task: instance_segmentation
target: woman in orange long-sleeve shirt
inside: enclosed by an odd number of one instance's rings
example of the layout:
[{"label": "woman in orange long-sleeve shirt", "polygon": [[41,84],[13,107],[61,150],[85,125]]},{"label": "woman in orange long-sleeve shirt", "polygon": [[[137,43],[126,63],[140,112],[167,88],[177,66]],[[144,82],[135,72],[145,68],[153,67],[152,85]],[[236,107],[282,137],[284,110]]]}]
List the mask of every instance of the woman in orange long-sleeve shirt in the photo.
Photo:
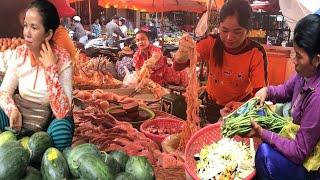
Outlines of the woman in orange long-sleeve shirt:
[{"label": "woman in orange long-sleeve shirt", "polygon": [[197,59],[208,62],[209,68],[208,80],[206,86],[206,91],[208,95],[206,114],[208,122],[216,122],[219,118],[221,109],[226,105],[226,110],[230,110],[234,103],[244,101],[252,97],[254,93],[267,83],[266,62],[266,53],[261,45],[247,38],[248,31],[250,24],[249,20],[252,13],[252,10],[248,2],[244,0],[229,0],[222,8],[220,12],[220,19],[219,30],[220,34],[208,36],[196,43],[189,35],[183,36],[180,41],[180,46],[175,56],[175,61],[174,66],[176,70],[181,70],[189,65],[188,52],[196,46],[199,55]]},{"label": "woman in orange long-sleeve shirt", "polygon": [[[67,50],[69,53],[72,60],[73,62],[75,59],[76,53],[76,49],[74,44],[72,40],[69,35],[68,31],[62,26],[60,25],[55,32],[54,37],[53,35],[53,40],[55,43],[57,45]],[[53,4],[54,4],[58,11],[60,19],[61,18],[71,17],[75,15],[75,10],[68,5],[66,0],[48,0]]]}]

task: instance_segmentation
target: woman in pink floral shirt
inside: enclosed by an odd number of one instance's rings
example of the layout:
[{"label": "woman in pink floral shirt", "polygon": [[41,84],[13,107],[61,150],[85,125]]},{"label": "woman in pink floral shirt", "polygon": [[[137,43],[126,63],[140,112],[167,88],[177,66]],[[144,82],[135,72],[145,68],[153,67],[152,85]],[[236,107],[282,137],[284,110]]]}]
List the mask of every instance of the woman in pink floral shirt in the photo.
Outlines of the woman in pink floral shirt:
[{"label": "woman in pink floral shirt", "polygon": [[133,62],[136,69],[136,70],[140,70],[146,60],[152,57],[152,54],[156,53],[160,53],[161,57],[157,62],[153,68],[153,72],[151,75],[151,80],[161,85],[167,84],[182,85],[187,85],[187,73],[184,71],[179,72],[174,70],[173,68],[168,66],[166,57],[162,55],[162,53],[161,49],[151,44],[150,45],[150,41],[148,33],[144,31],[140,31],[136,33],[136,35],[135,40],[138,47],[138,49],[134,55],[133,58]]},{"label": "woman in pink floral shirt", "polygon": [[[24,22],[24,28],[23,32],[25,44],[17,48],[9,60],[8,69],[0,89],[0,129],[2,130],[7,126],[20,131],[22,127],[34,131],[42,131],[47,129],[47,132],[51,137],[55,146],[61,150],[71,145],[74,128],[72,117],[72,108],[71,104],[72,98],[72,68],[70,56],[67,51],[52,44],[52,37],[59,25],[59,16],[56,7],[46,0],[35,0],[29,5]],[[19,94],[14,95],[14,91],[19,87]],[[39,114],[38,110],[48,109],[48,111],[44,111]],[[27,121],[28,118],[33,120],[38,118],[38,121]],[[46,117],[48,119],[42,119],[38,117]],[[55,119],[52,119],[51,110]]]}]

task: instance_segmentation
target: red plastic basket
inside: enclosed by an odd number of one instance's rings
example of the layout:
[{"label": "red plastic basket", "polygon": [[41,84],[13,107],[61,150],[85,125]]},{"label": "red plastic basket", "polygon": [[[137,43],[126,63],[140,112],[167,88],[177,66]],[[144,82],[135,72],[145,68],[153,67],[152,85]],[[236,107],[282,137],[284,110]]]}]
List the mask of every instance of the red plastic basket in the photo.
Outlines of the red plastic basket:
[{"label": "red plastic basket", "polygon": [[[218,122],[217,123],[207,126],[201,129],[194,134],[190,139],[187,144],[185,151],[185,165],[186,175],[187,179],[191,179],[198,180],[199,178],[197,177],[196,170],[196,162],[194,159],[194,154],[199,153],[204,146],[207,145],[211,144],[218,141],[222,138],[221,133],[221,124],[222,123]],[[237,141],[244,141],[248,146],[249,144],[249,138],[242,138],[238,136],[234,138]],[[256,174],[255,170],[249,176],[245,178],[245,180],[249,180],[254,178]],[[257,148],[260,143],[260,140],[256,139],[254,139],[255,148]]]},{"label": "red plastic basket", "polygon": [[155,118],[157,119],[148,120],[142,123],[140,127],[140,131],[146,135],[147,137],[160,144],[168,135],[164,135],[154,134],[147,131],[146,130],[147,127],[151,125],[154,125],[158,127],[175,128],[176,128],[181,131],[183,127],[184,121],[172,118]]}]

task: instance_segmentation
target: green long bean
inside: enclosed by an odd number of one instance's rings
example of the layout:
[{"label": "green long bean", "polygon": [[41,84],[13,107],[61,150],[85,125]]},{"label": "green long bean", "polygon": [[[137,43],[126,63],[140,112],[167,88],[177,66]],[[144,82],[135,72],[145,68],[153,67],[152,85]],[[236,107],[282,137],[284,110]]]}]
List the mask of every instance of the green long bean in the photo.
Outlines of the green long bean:
[{"label": "green long bean", "polygon": [[251,125],[251,120],[254,120],[262,127],[277,133],[287,124],[291,121],[273,112],[269,106],[265,104],[263,107],[259,107],[259,99],[254,98],[249,100],[246,104],[242,106],[231,115],[224,119],[224,122],[222,126],[222,135],[225,137],[232,137],[236,135],[244,135],[250,132],[252,128]]}]

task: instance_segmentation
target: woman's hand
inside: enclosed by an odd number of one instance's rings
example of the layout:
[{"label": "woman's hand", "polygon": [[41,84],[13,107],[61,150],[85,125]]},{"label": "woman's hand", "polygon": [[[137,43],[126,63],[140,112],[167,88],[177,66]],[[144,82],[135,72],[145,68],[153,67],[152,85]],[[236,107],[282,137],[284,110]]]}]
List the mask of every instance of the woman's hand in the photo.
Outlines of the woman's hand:
[{"label": "woman's hand", "polygon": [[267,87],[265,87],[261,89],[255,94],[255,97],[258,97],[260,100],[260,106],[264,106],[263,105],[267,97]]},{"label": "woman's hand", "polygon": [[43,49],[40,51],[40,55],[41,55],[39,59],[42,64],[43,64],[45,68],[49,67],[57,63],[57,58],[55,54],[53,52],[50,45],[48,40],[45,40],[45,44],[44,42],[41,47]]},{"label": "woman's hand", "polygon": [[158,52],[153,52],[151,58],[150,58],[145,62],[147,66],[152,68],[159,60],[161,58],[162,54]]},{"label": "woman's hand", "polygon": [[21,130],[22,126],[22,118],[21,114],[17,108],[14,108],[11,113],[9,118],[10,122],[10,128],[15,129],[19,131]]},{"label": "woman's hand", "polygon": [[179,48],[175,55],[175,60],[178,62],[182,63],[187,61],[188,59],[188,52],[196,47],[196,43],[189,34],[184,34],[179,41]]},{"label": "woman's hand", "polygon": [[253,120],[251,120],[251,122],[252,130],[246,135],[244,136],[249,137],[259,137],[260,139],[262,132],[263,128],[257,123]]},{"label": "woman's hand", "polygon": [[161,58],[162,54],[159,52],[153,52],[151,58],[152,58],[157,61]]}]

